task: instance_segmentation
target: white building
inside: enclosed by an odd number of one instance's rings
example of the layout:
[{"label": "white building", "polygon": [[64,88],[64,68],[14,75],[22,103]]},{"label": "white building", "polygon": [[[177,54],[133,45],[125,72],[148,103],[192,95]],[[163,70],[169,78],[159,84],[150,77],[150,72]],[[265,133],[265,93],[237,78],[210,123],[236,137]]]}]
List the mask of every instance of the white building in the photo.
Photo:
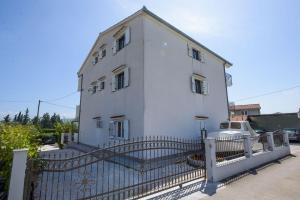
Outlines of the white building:
[{"label": "white building", "polygon": [[159,135],[186,138],[200,136],[200,124],[199,119],[207,119],[204,126],[208,131],[217,129],[220,122],[228,119],[228,102],[225,69],[231,66],[232,64],[149,11],[145,7],[100,34],[80,69],[78,73],[79,81],[78,88],[81,93],[80,104],[77,110],[77,117],[79,121],[79,142],[96,146],[106,142],[111,139],[125,139],[144,136],[155,136]]}]

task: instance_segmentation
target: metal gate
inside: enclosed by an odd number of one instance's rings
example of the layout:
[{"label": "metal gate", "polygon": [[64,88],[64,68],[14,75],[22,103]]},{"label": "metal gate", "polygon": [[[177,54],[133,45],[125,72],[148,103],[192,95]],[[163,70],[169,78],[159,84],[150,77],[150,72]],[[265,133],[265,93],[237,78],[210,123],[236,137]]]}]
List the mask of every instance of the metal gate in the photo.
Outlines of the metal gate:
[{"label": "metal gate", "polygon": [[204,145],[201,140],[197,139],[192,140],[169,137],[146,137],[120,141],[115,141],[104,146],[98,150],[84,154],[72,152],[64,152],[32,160],[28,160],[26,174],[24,199],[91,199],[136,199],[142,197],[176,186],[180,186],[184,183],[201,178],[204,178],[206,174],[205,167],[205,158]]}]

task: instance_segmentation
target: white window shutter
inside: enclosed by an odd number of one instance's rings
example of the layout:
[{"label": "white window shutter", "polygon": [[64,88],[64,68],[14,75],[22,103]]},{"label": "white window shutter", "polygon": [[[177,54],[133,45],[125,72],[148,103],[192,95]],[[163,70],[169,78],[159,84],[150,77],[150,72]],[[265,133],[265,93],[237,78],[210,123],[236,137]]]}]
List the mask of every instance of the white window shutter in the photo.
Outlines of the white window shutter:
[{"label": "white window shutter", "polygon": [[123,123],[124,135],[124,139],[129,139],[129,120],[124,120]]},{"label": "white window shutter", "polygon": [[196,91],[195,81],[195,77],[192,76],[191,81],[192,92],[195,93]]},{"label": "white window shutter", "polygon": [[207,83],[207,81],[203,81],[202,90],[204,95],[208,95],[209,91],[208,81]]},{"label": "white window shutter", "polygon": [[102,90],[101,86],[101,82],[103,81],[97,81],[97,87],[98,91],[101,91]]},{"label": "white window shutter", "polygon": [[124,86],[127,87],[129,86],[129,69],[127,66],[124,70]]},{"label": "white window shutter", "polygon": [[81,75],[78,79],[78,86],[77,91],[81,91],[82,83],[82,77]]},{"label": "white window shutter", "polygon": [[115,125],[114,121],[110,121],[109,124],[109,136],[111,137],[115,137]]},{"label": "white window shutter", "polygon": [[129,44],[130,40],[130,27],[127,27],[125,31],[125,45]]},{"label": "white window shutter", "polygon": [[113,48],[112,46],[113,53],[114,55],[117,51],[117,42],[115,38],[113,41]]},{"label": "white window shutter", "polygon": [[187,48],[188,56],[193,57],[193,48],[188,44],[187,43]]},{"label": "white window shutter", "polygon": [[205,57],[203,52],[200,52],[200,56],[199,54],[200,58],[200,61],[203,63],[205,63]]},{"label": "white window shutter", "polygon": [[91,84],[88,89],[88,93],[91,94],[93,93],[93,86]]},{"label": "white window shutter", "polygon": [[112,90],[113,92],[116,91],[116,78],[114,74],[112,77]]}]

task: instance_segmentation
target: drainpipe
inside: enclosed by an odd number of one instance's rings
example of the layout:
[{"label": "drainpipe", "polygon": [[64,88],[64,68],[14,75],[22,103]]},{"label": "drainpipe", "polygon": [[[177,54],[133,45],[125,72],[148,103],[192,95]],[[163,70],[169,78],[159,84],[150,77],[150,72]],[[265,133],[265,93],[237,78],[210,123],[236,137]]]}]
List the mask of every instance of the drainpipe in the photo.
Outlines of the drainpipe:
[{"label": "drainpipe", "polygon": [[226,81],[226,70],[225,72],[226,61],[223,65],[224,75],[225,86],[226,92],[227,106],[228,120],[230,120],[229,104],[228,95],[228,93]]},{"label": "drainpipe", "polygon": [[83,74],[79,75],[81,76],[80,93],[80,102],[79,109],[78,124],[78,135],[77,144],[79,144],[79,140],[80,128],[81,111],[82,98],[83,84]]}]

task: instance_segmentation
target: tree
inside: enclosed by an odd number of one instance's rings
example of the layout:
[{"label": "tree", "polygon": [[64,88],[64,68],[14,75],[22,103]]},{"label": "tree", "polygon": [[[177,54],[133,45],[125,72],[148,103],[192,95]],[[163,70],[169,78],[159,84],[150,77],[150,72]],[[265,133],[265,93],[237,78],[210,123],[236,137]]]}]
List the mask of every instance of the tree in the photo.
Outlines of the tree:
[{"label": "tree", "polygon": [[53,129],[56,123],[62,123],[62,121],[60,117],[61,116],[55,113],[51,116],[51,124]]},{"label": "tree", "polygon": [[15,114],[14,117],[13,122],[17,122],[17,114]]},{"label": "tree", "polygon": [[49,113],[45,113],[45,115],[44,113],[41,119],[41,123],[40,123],[42,128],[52,128],[52,125]]},{"label": "tree", "polygon": [[37,125],[38,125],[39,118],[38,120],[37,116],[36,116],[31,120],[32,122],[32,124]]},{"label": "tree", "polygon": [[27,125],[30,120],[29,116],[29,112],[28,107],[25,112],[25,116],[24,114],[22,121],[23,119],[22,123],[25,125],[26,123]]},{"label": "tree", "polygon": [[10,116],[9,114],[4,117],[4,121],[5,123],[9,123],[11,121]]},{"label": "tree", "polygon": [[0,158],[1,164],[0,177],[4,178],[5,184],[5,188],[8,188],[9,179],[12,165],[13,155],[13,149],[28,148],[28,154],[29,158],[36,157],[38,154],[38,144],[39,146],[38,136],[39,132],[34,126],[17,124],[0,124]]},{"label": "tree", "polygon": [[17,121],[18,123],[22,123],[23,121],[23,116],[22,112],[19,112],[17,117]]}]

